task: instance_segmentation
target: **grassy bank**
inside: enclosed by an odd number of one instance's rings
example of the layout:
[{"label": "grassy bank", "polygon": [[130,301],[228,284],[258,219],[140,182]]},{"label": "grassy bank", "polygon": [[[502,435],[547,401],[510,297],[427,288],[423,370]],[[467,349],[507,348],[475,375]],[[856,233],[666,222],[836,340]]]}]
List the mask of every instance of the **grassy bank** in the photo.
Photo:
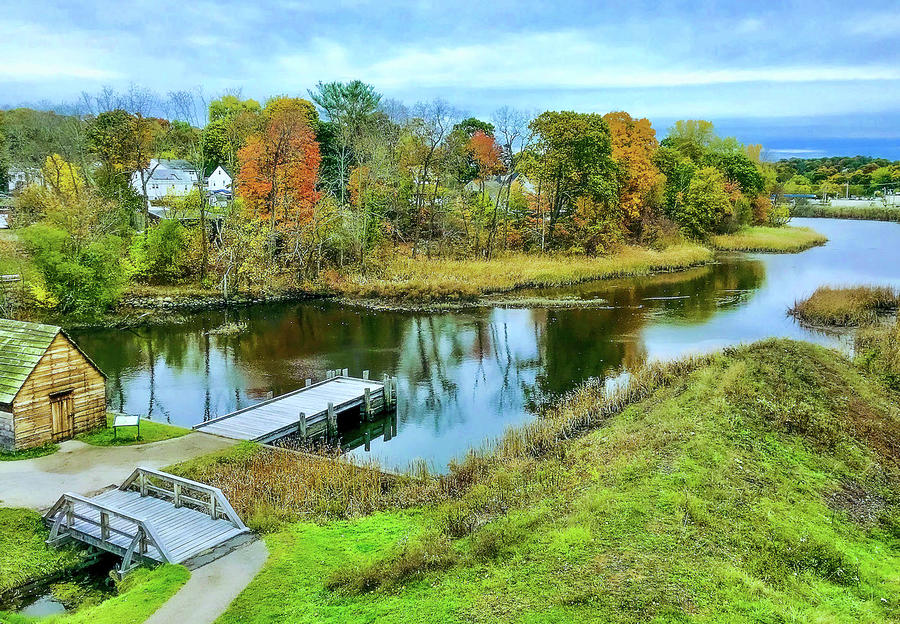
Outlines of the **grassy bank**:
[{"label": "grassy bank", "polygon": [[[900,511],[896,492],[900,479],[900,417],[894,407],[899,395],[834,352],[800,342],[772,340],[707,357],[655,368],[638,375],[626,390],[610,393],[600,383],[583,386],[532,424],[513,431],[485,452],[474,453],[440,479],[411,480],[371,491],[378,504],[360,508],[353,499],[338,498],[331,520],[289,522],[265,537],[272,555],[263,571],[231,606],[220,622],[455,622],[719,622],[723,621],[900,622]],[[287,494],[268,490],[273,501]],[[243,479],[254,489],[252,472]],[[228,465],[222,454],[214,463]]]},{"label": "grassy bank", "polygon": [[137,427],[125,427],[115,432],[112,426],[115,418],[113,414],[107,414],[107,427],[77,435],[76,439],[95,446],[125,446],[150,443],[179,437],[189,434],[191,430],[180,427],[141,418],[140,425],[140,434],[138,438]]},{"label": "grassy bank", "polygon": [[[191,575],[183,566],[163,565],[154,569],[140,568],[129,574],[118,586],[118,595],[95,605],[85,606],[72,613],[41,618],[36,618],[0,613],[0,622],[10,624],[141,624],[175,594]],[[190,622],[190,614],[185,614],[185,622]]]},{"label": "grassy bank", "polygon": [[716,235],[711,238],[711,244],[715,249],[725,251],[761,252],[782,253],[796,253],[826,243],[828,238],[809,228],[803,227],[776,227],[754,226],[744,228],[734,234]]},{"label": "grassy bank", "polygon": [[9,451],[0,449],[0,461],[13,461],[29,459],[50,455],[58,451],[59,446],[55,443],[50,443],[37,447],[15,451]]},{"label": "grassy bank", "polygon": [[900,208],[875,205],[859,206],[836,206],[816,204],[792,207],[790,216],[801,217],[835,218],[848,219],[873,220],[900,222]]},{"label": "grassy bank", "polygon": [[635,247],[625,247],[613,255],[596,257],[513,254],[490,260],[453,260],[403,257],[393,260],[376,275],[349,274],[334,277],[327,285],[329,289],[348,297],[366,299],[383,299],[416,302],[453,301],[470,301],[487,294],[512,291],[519,288],[564,286],[598,279],[645,275],[659,271],[678,270],[710,262],[713,257],[709,250],[698,245],[684,243],[659,251]]},{"label": "grassy bank", "polygon": [[79,566],[83,560],[83,552],[76,549],[52,549],[45,544],[48,532],[43,525],[40,514],[34,511],[16,508],[0,508],[0,595],[12,589],[39,579],[72,570]]},{"label": "grassy bank", "polygon": [[896,291],[892,288],[875,286],[839,287],[822,286],[816,289],[807,299],[796,302],[789,311],[791,315],[808,324],[823,326],[854,326],[874,322],[882,314],[896,309],[900,300]]}]

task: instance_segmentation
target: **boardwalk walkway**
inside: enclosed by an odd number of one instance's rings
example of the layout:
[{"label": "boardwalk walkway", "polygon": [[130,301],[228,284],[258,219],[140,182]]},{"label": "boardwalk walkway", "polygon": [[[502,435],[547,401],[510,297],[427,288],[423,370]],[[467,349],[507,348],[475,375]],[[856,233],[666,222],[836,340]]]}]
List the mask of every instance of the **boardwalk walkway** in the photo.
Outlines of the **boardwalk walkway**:
[{"label": "boardwalk walkway", "polygon": [[329,372],[329,378],[314,384],[308,379],[306,387],[209,421],[193,426],[197,431],[234,439],[247,440],[267,443],[289,435],[299,434],[302,438],[323,431],[336,431],[338,414],[358,409],[364,417],[390,408],[396,402],[396,380],[386,376],[380,381],[370,380],[366,371],[362,378],[349,377],[345,368],[343,374],[337,375],[337,371]]},{"label": "boardwalk walkway", "polygon": [[64,494],[44,516],[45,523],[52,528],[48,543],[55,544],[71,540],[79,541],[122,557],[121,575],[142,562],[182,564],[190,568],[199,567],[223,555],[252,537],[250,533],[218,488],[146,468],[137,468],[122,485],[89,498],[71,493]]}]

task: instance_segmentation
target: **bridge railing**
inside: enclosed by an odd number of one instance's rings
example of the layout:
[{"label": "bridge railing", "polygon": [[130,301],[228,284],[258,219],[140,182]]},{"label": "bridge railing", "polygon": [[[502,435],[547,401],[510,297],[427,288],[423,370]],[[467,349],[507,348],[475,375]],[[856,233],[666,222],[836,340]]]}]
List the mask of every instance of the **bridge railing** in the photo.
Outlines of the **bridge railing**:
[{"label": "bridge railing", "polygon": [[206,513],[213,519],[226,519],[239,529],[245,531],[246,527],[219,488],[149,468],[137,467],[118,489],[137,491],[143,496],[153,496],[170,502],[176,507],[185,506]]},{"label": "bridge railing", "polygon": [[[146,555],[150,546],[154,547],[159,555],[158,559],[164,563],[173,561],[171,554],[152,525],[145,520],[116,508],[73,493],[66,493],[45,513],[44,518],[52,524],[48,544],[55,544],[73,532],[78,533],[80,537],[99,540],[98,546],[125,550],[120,571],[124,573],[132,568],[135,554]],[[112,540],[113,534],[124,537],[129,546],[123,547]],[[98,512],[96,517],[82,513],[88,509]]]}]

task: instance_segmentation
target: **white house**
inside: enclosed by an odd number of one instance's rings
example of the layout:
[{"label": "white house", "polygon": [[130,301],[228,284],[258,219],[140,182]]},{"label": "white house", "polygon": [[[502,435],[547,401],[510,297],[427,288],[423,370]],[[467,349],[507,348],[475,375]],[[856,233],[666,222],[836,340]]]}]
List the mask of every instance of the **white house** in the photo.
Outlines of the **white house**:
[{"label": "white house", "polygon": [[233,179],[231,175],[222,167],[218,166],[209,177],[207,181],[207,188],[210,192],[225,191],[231,191]]},{"label": "white house", "polygon": [[[199,173],[189,162],[184,160],[152,159],[144,174],[150,172],[150,178],[147,184],[147,194],[150,202],[168,196],[183,196],[198,187]],[[138,193],[143,193],[140,172],[135,172],[132,177],[132,185]]]},{"label": "white house", "polygon": [[39,169],[33,169],[11,168],[7,170],[8,192],[11,193],[20,190],[33,182],[42,182],[42,177]]}]

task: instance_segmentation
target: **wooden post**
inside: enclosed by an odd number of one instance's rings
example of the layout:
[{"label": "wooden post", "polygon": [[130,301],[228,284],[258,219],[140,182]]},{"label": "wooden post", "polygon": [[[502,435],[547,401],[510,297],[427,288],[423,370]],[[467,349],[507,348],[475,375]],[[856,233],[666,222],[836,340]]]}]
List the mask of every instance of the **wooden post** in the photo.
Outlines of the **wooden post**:
[{"label": "wooden post", "polygon": [[346,368],[345,367],[342,371],[342,376],[346,377],[349,376],[349,370]]},{"label": "wooden post", "polygon": [[386,373],[383,378],[385,409],[389,408],[392,402],[391,379]]},{"label": "wooden post", "polygon": [[326,433],[336,435],[337,433],[337,419],[333,403],[329,401],[327,409],[327,424]]},{"label": "wooden post", "polygon": [[109,539],[110,532],[109,531],[109,517],[108,512],[104,511],[100,511],[100,518],[101,540],[106,541]]},{"label": "wooden post", "polygon": [[392,402],[395,406],[398,400],[397,383],[398,379],[395,375],[392,379]]},{"label": "wooden post", "polygon": [[362,374],[362,378],[365,380],[368,380],[369,378],[369,370],[363,370]]},{"label": "wooden post", "polygon": [[66,507],[66,524],[67,528],[71,528],[74,524],[74,503],[68,500]]},{"label": "wooden post", "polygon": [[217,514],[217,501],[216,497],[215,492],[210,492],[210,517],[215,521]]},{"label": "wooden post", "polygon": [[178,508],[182,506],[181,501],[181,484],[175,481],[174,486],[174,507]]},{"label": "wooden post", "polygon": [[370,444],[371,438],[370,432],[367,428],[364,435],[365,451],[368,452],[372,449]]},{"label": "wooden post", "polygon": [[305,387],[310,387],[312,384],[312,380],[309,378],[308,377],[305,381]]},{"label": "wooden post", "polygon": [[306,442],[307,436],[307,420],[305,412],[300,412],[299,419],[299,433],[302,440]]},{"label": "wooden post", "polygon": [[366,387],[364,390],[364,401],[365,419],[370,422],[372,413],[372,408],[370,388]]},{"label": "wooden post", "polygon": [[147,477],[145,473],[141,472],[139,476],[140,496],[143,497],[147,496]]}]

